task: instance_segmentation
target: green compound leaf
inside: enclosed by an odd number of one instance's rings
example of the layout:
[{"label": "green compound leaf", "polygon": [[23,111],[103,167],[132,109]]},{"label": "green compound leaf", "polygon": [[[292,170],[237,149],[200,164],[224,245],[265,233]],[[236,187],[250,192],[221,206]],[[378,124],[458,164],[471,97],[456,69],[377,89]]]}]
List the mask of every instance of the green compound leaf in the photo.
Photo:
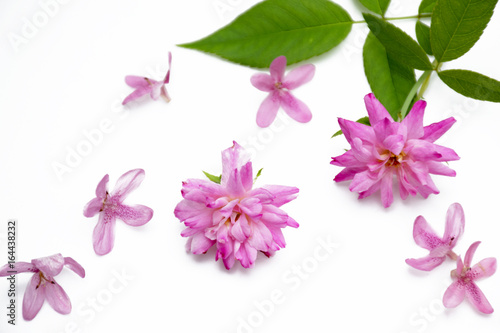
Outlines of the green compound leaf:
[{"label": "green compound leaf", "polygon": [[352,20],[348,13],[340,6],[328,0],[268,0],[259,3],[245,12],[225,27],[202,39],[191,43],[183,44],[179,46],[215,54],[230,61],[248,66],[260,68],[268,67],[275,58],[282,55],[287,56],[287,64],[292,64],[321,54],[330,50],[346,38],[352,28]]},{"label": "green compound leaf", "polygon": [[[365,117],[358,119],[356,122],[369,126],[371,126],[368,117]],[[331,138],[333,138],[342,134],[342,131],[340,130],[333,135],[332,136]]]},{"label": "green compound leaf", "polygon": [[447,70],[438,72],[438,74],[442,81],[455,91],[465,96],[479,100],[495,102],[500,102],[500,82],[481,74],[472,71],[464,70]]},{"label": "green compound leaf", "polygon": [[433,69],[428,57],[425,52],[419,44],[403,31],[392,24],[367,13],[362,13],[365,19],[371,32],[375,35],[384,46],[388,53],[395,59],[413,68],[421,70],[429,70]]},{"label": "green compound leaf", "polygon": [[382,16],[384,16],[390,2],[390,0],[359,0],[360,3],[365,7],[371,11]]},{"label": "green compound leaf", "polygon": [[444,62],[456,59],[468,52],[471,48],[479,39],[491,18],[493,11],[498,0],[439,0],[434,9],[431,22],[431,43],[433,52],[438,62]]},{"label": "green compound leaf", "polygon": [[420,21],[416,21],[416,28],[415,26],[417,40],[420,45],[428,55],[433,55],[430,40],[430,27]]},{"label": "green compound leaf", "polygon": [[419,7],[419,14],[428,14],[432,13],[437,1],[438,0],[422,0],[422,1]]},{"label": "green compound leaf", "polygon": [[221,183],[221,175],[219,176],[215,176],[204,171],[203,172],[208,179],[213,182],[219,184]]},{"label": "green compound leaf", "polygon": [[383,104],[394,120],[397,120],[402,107],[409,93],[416,82],[415,74],[413,69],[396,61],[389,55],[380,41],[371,33],[369,33],[365,42],[363,49],[363,58],[365,74],[371,89],[379,101]]}]

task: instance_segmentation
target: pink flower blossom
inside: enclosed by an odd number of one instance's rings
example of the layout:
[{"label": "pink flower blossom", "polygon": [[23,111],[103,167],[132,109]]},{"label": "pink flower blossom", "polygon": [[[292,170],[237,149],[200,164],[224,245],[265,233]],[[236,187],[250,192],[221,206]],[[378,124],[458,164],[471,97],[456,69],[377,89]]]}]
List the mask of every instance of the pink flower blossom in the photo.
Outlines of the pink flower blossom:
[{"label": "pink flower blossom", "polygon": [[51,256],[35,259],[30,262],[17,262],[14,264],[7,264],[0,268],[0,277],[10,276],[14,274],[29,272],[34,273],[30,281],[24,294],[23,303],[23,318],[28,321],[33,319],[37,315],[45,299],[55,311],[62,314],[70,314],[72,307],[69,297],[59,284],[55,281],[54,276],[57,276],[62,270],[65,265],[81,277],[85,278],[85,269],[73,259],[69,257],[64,257],[60,254],[56,254]]},{"label": "pink flower blossom", "polygon": [[410,193],[414,197],[418,192],[426,199],[431,193],[438,194],[438,190],[431,178],[430,174],[444,175],[453,177],[457,173],[441,162],[458,160],[459,156],[452,149],[434,144],[455,122],[453,116],[444,120],[424,127],[423,122],[424,110],[426,105],[426,101],[417,101],[408,115],[402,122],[395,122],[382,104],[377,100],[373,94],[367,94],[365,101],[371,126],[339,118],[340,127],[352,148],[342,155],[332,158],[331,164],[345,168],[335,177],[334,181],[339,182],[352,180],[349,189],[354,192],[359,192],[359,199],[367,197],[380,190],[383,206],[387,208],[393,203],[393,180],[394,174],[398,180],[400,196],[404,201]]},{"label": "pink flower blossom", "polygon": [[451,272],[451,276],[455,280],[447,289],[443,297],[443,305],[448,308],[453,308],[457,306],[463,301],[465,297],[469,300],[476,309],[485,314],[491,314],[494,310],[482,292],[475,283],[475,281],[492,275],[496,272],[497,264],[495,258],[487,258],[482,260],[471,268],[471,263],[474,253],[481,242],[476,242],[471,245],[467,251],[463,263],[461,257],[458,257],[457,264],[457,268]]},{"label": "pink flower blossom", "polygon": [[154,100],[158,100],[161,95],[167,103],[171,100],[164,85],[169,83],[170,73],[170,69],[172,58],[170,51],[169,53],[169,68],[166,75],[162,81],[157,81],[146,77],[134,76],[130,75],[125,77],[125,83],[136,90],[126,97],[122,103],[124,105],[141,97],[149,93],[151,98]]},{"label": "pink flower blossom", "polygon": [[294,187],[271,185],[253,189],[252,164],[249,160],[249,156],[241,146],[234,142],[233,146],[222,152],[222,160],[223,168],[220,184],[208,180],[190,179],[183,183],[182,194],[184,199],[175,207],[174,215],[188,227],[180,235],[189,238],[187,245],[188,250],[195,254],[203,254],[216,243],[216,260],[222,259],[226,269],[230,269],[238,259],[243,267],[248,268],[253,266],[259,250],[268,256],[286,245],[281,229],[290,226],[296,228],[300,225],[279,208],[295,198],[299,190]]},{"label": "pink flower blossom", "polygon": [[135,227],[143,225],[151,220],[153,214],[153,210],[147,206],[139,205],[128,206],[123,204],[123,202],[130,192],[137,188],[142,182],[145,176],[144,170],[140,169],[135,169],[129,171],[121,176],[118,180],[111,194],[107,191],[107,184],[110,176],[106,174],[96,187],[96,198],[92,199],[84,208],[84,216],[88,217],[92,217],[99,213],[99,219],[93,233],[93,243],[95,252],[99,255],[104,255],[108,253],[112,250],[114,243],[114,230],[117,217],[127,224]]},{"label": "pink flower blossom", "polygon": [[315,71],[315,66],[311,64],[307,64],[294,69],[285,76],[285,72],[287,60],[285,56],[279,56],[270,64],[270,75],[262,73],[254,74],[251,78],[251,82],[253,86],[262,91],[269,92],[268,96],[262,103],[257,114],[257,124],[261,127],[268,127],[274,120],[281,105],[287,114],[295,120],[302,123],[306,123],[310,121],[312,117],[311,111],[303,102],[293,96],[290,91],[308,82],[313,78]]},{"label": "pink flower blossom", "polygon": [[417,269],[425,271],[430,271],[444,262],[447,256],[456,261],[457,257],[452,250],[463,233],[465,224],[464,213],[461,204],[455,203],[449,207],[447,212],[445,229],[443,237],[439,237],[433,229],[429,225],[423,216],[418,216],[414,223],[413,234],[414,239],[417,245],[430,251],[429,255],[425,257],[417,259],[406,259],[407,264]]}]

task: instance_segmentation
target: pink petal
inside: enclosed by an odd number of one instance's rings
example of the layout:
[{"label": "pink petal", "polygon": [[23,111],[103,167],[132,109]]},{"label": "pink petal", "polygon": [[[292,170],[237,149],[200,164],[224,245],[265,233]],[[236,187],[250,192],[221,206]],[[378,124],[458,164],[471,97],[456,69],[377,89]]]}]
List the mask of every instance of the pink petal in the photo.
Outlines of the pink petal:
[{"label": "pink petal", "polygon": [[167,101],[165,102],[170,102],[171,100],[171,99],[167,91],[165,86],[163,85],[161,88],[161,96]]},{"label": "pink petal", "polygon": [[158,100],[161,94],[161,88],[163,87],[164,83],[162,82],[156,82],[156,80],[153,84],[150,94],[150,95],[153,100]]},{"label": "pink petal", "polygon": [[169,67],[165,77],[163,81],[165,84],[169,83],[170,78],[171,66],[172,60],[172,56],[171,52],[169,52],[168,57],[168,61]]},{"label": "pink petal", "polygon": [[341,182],[351,180],[355,177],[356,174],[362,172],[366,170],[363,168],[346,168],[341,171],[341,172],[337,174],[333,180],[336,182]]},{"label": "pink petal", "polygon": [[153,215],[153,210],[146,206],[142,205],[138,205],[130,206],[119,204],[115,212],[118,218],[119,218],[127,224],[133,226],[140,226],[150,221]]},{"label": "pink petal", "polygon": [[151,86],[147,85],[149,86],[138,88],[125,98],[123,102],[122,101],[122,105],[124,105],[141,97],[151,92]]},{"label": "pink petal", "polygon": [[86,277],[85,276],[85,271],[83,267],[80,264],[70,257],[64,257],[64,265],[66,266],[77,274],[82,278]]},{"label": "pink petal", "polygon": [[364,99],[366,107],[368,112],[370,123],[373,126],[377,124],[377,123],[385,118],[387,118],[390,122],[394,122],[391,116],[382,104],[378,100],[373,93],[371,93],[366,95]]},{"label": "pink petal", "polygon": [[424,128],[424,135],[420,138],[423,140],[430,141],[428,142],[433,142],[440,138],[443,134],[447,132],[456,121],[453,117],[451,117],[436,123],[434,123],[425,127]]},{"label": "pink petal", "polygon": [[145,176],[145,171],[142,169],[134,169],[129,171],[124,174],[118,179],[112,192],[111,191],[111,196],[121,202],[128,196],[128,194],[138,187],[142,182]]},{"label": "pink petal", "polygon": [[355,138],[359,138],[363,143],[367,143],[372,144],[375,140],[375,136],[373,128],[369,126],[356,122],[339,118],[338,121],[341,129],[343,133],[347,140],[352,146]]},{"label": "pink petal", "polygon": [[182,200],[182,201],[178,203],[174,211],[174,215],[182,222],[186,223],[186,226],[198,229],[203,229],[208,227],[212,225],[212,217],[213,211],[204,205],[194,202],[186,200]]},{"label": "pink petal", "polygon": [[487,258],[482,260],[478,263],[473,266],[469,272],[470,276],[475,280],[478,280],[492,275],[496,272],[497,266],[497,262],[495,258]]},{"label": "pink petal", "polygon": [[103,199],[101,198],[94,198],[86,204],[83,211],[83,215],[86,217],[92,217],[99,213],[103,207]]},{"label": "pink petal", "polygon": [[481,290],[477,286],[474,282],[469,282],[465,287],[465,293],[468,299],[475,308],[481,312],[486,314],[490,314],[494,311],[491,305]]},{"label": "pink petal", "polygon": [[235,258],[234,255],[231,255],[226,258],[223,258],[223,262],[226,269],[229,270],[232,268],[235,262]]},{"label": "pink petal", "polygon": [[382,179],[381,182],[380,186],[382,203],[385,208],[389,208],[393,201],[393,194],[392,190],[393,184],[393,176],[392,172],[387,172]]},{"label": "pink petal", "polygon": [[42,306],[44,302],[45,298],[45,288],[41,287],[36,288],[40,282],[40,275],[37,273],[35,273],[30,280],[24,294],[23,303],[23,318],[28,321],[32,320],[38,313]]},{"label": "pink petal", "polygon": [[[244,185],[254,181],[253,180],[250,173],[249,175],[247,168],[251,168],[250,155],[237,143],[233,141],[233,146],[227,149],[222,152],[222,162],[223,168],[222,172],[221,185],[227,189],[230,194],[236,197],[242,196],[246,191]],[[247,169],[242,172],[240,171],[243,169]]]},{"label": "pink petal", "polygon": [[[13,274],[17,274],[27,272],[38,272],[38,270],[32,263],[24,262],[15,262],[14,264],[14,268],[10,268],[10,264],[6,264],[0,268],[0,277],[2,277],[9,276]],[[9,271],[14,271],[17,273],[9,273]]]},{"label": "pink petal", "polygon": [[246,242],[241,244],[241,245],[237,251],[235,251],[235,258],[240,261],[241,265],[245,268],[249,268],[253,266],[255,262],[257,255],[257,250],[248,244],[248,242]]},{"label": "pink petal", "polygon": [[376,184],[380,182],[378,178],[373,179],[371,172],[367,171],[362,171],[364,172],[357,173],[354,177],[349,187],[349,190],[353,192],[362,192],[366,191]]},{"label": "pink petal", "polygon": [[466,292],[463,284],[459,281],[454,281],[447,289],[443,297],[443,303],[446,308],[454,308],[460,304],[464,299],[465,295]]},{"label": "pink petal", "polygon": [[443,155],[438,151],[438,147],[434,144],[427,141],[421,140],[412,140],[407,140],[407,146],[405,150],[407,154],[411,154],[411,158],[416,161],[423,161],[423,162],[431,160],[434,161],[439,161],[443,159]]},{"label": "pink petal", "polygon": [[45,292],[45,296],[47,301],[55,311],[61,314],[69,314],[72,308],[70,300],[68,296],[59,284],[54,281],[53,283],[48,282],[44,284]]},{"label": "pink petal", "polygon": [[417,245],[428,250],[432,250],[442,244],[442,240],[437,235],[435,232],[427,222],[423,216],[418,216],[414,222],[413,233],[413,237]]},{"label": "pink petal", "polygon": [[103,200],[106,196],[107,190],[107,184],[109,181],[109,176],[110,175],[106,174],[97,185],[95,193],[97,198],[102,198]]},{"label": "pink petal", "polygon": [[471,245],[467,251],[465,256],[464,259],[464,265],[466,268],[470,268],[473,257],[477,249],[477,248],[481,242],[479,241],[472,243]]},{"label": "pink petal", "polygon": [[312,118],[312,114],[310,110],[307,105],[295,97],[289,92],[284,92],[280,97],[281,101],[281,105],[286,113],[293,119],[301,123],[305,123],[309,122]]},{"label": "pink petal", "polygon": [[254,217],[261,213],[262,209],[262,204],[261,204],[259,199],[255,198],[244,198],[238,205],[242,212],[247,215],[251,217]]},{"label": "pink petal", "polygon": [[275,185],[266,185],[262,187],[262,188],[270,192],[274,197],[272,202],[274,206],[279,207],[295,199],[299,191],[299,189],[295,187]]},{"label": "pink petal", "polygon": [[287,89],[292,90],[298,87],[311,81],[314,76],[315,72],[315,66],[311,64],[307,64],[296,68],[290,71],[286,76],[283,81],[283,87]]},{"label": "pink petal", "polygon": [[248,240],[249,245],[257,250],[265,252],[269,250],[273,241],[273,237],[271,233],[268,228],[264,224],[257,221],[253,221],[252,225],[253,227],[253,231],[252,235]]},{"label": "pink petal", "polygon": [[276,82],[282,82],[286,68],[287,60],[285,56],[280,56],[275,59],[272,62],[270,66],[270,72],[271,76],[275,83]]},{"label": "pink petal", "polygon": [[427,256],[422,258],[416,259],[406,259],[405,262],[412,267],[419,270],[426,271],[430,271],[438,266],[444,262],[446,257],[445,256],[441,257],[435,257]]},{"label": "pink petal", "polygon": [[112,215],[105,211],[103,211],[99,216],[99,220],[93,232],[93,244],[95,253],[99,255],[104,255],[110,252],[114,245],[116,216]]},{"label": "pink petal", "polygon": [[459,237],[463,234],[464,230],[465,221],[464,212],[462,206],[458,203],[453,203],[449,208],[447,212],[446,219],[446,224],[443,239],[444,242],[448,243],[450,249],[455,246]]},{"label": "pink petal", "polygon": [[149,84],[146,77],[137,76],[129,75],[130,76],[126,76],[125,79],[126,84],[133,88],[138,88],[145,87],[149,86]]},{"label": "pink petal", "polygon": [[269,74],[261,73],[257,73],[252,76],[250,80],[252,85],[256,88],[262,91],[267,92],[271,92],[273,91],[275,87],[275,83],[274,81]]},{"label": "pink petal", "polygon": [[275,195],[274,195],[268,190],[263,187],[261,188],[256,188],[250,191],[248,194],[249,197],[253,197],[259,199],[262,204],[267,204],[272,203],[275,198]]},{"label": "pink petal", "polygon": [[60,254],[55,254],[55,255],[34,259],[30,262],[46,275],[51,276],[55,276],[59,274],[62,270],[64,266],[64,257]]},{"label": "pink petal", "polygon": [[417,139],[421,138],[424,134],[423,121],[424,113],[426,105],[426,102],[422,100],[418,100],[413,106],[411,110],[405,118],[403,119],[402,124],[407,127],[407,139]]},{"label": "pink petal", "polygon": [[392,153],[396,156],[400,154],[403,149],[405,142],[404,137],[401,135],[390,135],[383,140],[383,145]]},{"label": "pink petal", "polygon": [[431,161],[427,161],[426,163],[428,168],[429,173],[438,175],[442,175],[451,177],[455,177],[456,176],[456,172],[444,164],[440,162]]},{"label": "pink petal", "polygon": [[190,238],[189,241],[188,246],[189,244],[189,250],[194,254],[202,254],[206,252],[215,242],[214,240],[211,240],[206,237],[203,233],[197,233]]},{"label": "pink petal", "polygon": [[251,235],[252,231],[251,227],[249,226],[248,221],[245,215],[241,215],[240,217],[233,225],[230,232],[233,237],[239,242],[244,242]]},{"label": "pink petal", "polygon": [[280,102],[278,98],[278,93],[273,92],[266,97],[261,104],[257,113],[257,125],[263,128],[268,127],[275,119],[280,106]]}]

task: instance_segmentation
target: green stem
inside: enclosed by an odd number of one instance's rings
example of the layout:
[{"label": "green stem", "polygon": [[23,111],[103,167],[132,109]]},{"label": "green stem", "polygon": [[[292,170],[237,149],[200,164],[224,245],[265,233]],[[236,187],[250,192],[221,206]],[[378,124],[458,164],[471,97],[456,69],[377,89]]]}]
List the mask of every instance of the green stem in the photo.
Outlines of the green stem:
[{"label": "green stem", "polygon": [[409,107],[418,89],[430,76],[433,70],[426,70],[419,79],[414,85],[408,95],[402,107],[400,114],[400,120],[403,120],[408,112]]},{"label": "green stem", "polygon": [[[382,17],[382,19],[387,21],[392,20],[398,20],[411,19],[415,19],[428,18],[432,17],[432,14],[419,14],[417,15],[401,17],[397,17],[389,18]],[[360,21],[354,21],[352,22],[353,24],[366,23],[366,21],[362,20]]]},{"label": "green stem", "polygon": [[418,19],[423,18],[432,17],[432,14],[419,14],[417,15],[401,17],[387,18],[383,18],[386,20],[394,20],[411,19]]}]

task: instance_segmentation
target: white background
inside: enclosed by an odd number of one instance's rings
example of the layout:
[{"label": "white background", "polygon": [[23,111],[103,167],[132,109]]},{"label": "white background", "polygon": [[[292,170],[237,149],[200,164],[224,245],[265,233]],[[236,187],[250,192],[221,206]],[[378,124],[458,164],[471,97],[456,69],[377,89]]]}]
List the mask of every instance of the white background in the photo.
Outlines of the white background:
[{"label": "white background", "polygon": [[[312,122],[300,125],[286,117],[276,119],[273,129],[259,129],[255,122],[257,109],[266,94],[251,86],[249,79],[257,70],[235,65],[205,54],[174,46],[203,37],[224,25],[258,1],[234,0],[150,1],[70,1],[57,7],[45,23],[41,3],[31,0],[20,1],[0,1],[0,203],[0,264],[7,261],[5,238],[8,218],[18,219],[18,260],[25,261],[58,253],[75,258],[87,271],[84,280],[66,268],[56,279],[70,296],[74,310],[68,316],[58,314],[46,303],[32,322],[23,321],[19,307],[16,327],[7,324],[7,280],[0,280],[0,332],[204,332],[341,332],[380,331],[394,333],[468,331],[497,332],[500,325],[500,314],[482,315],[466,302],[454,309],[444,311],[440,302],[455,264],[450,260],[428,274],[406,266],[404,259],[428,254],[414,243],[411,230],[416,217],[423,214],[438,233],[443,233],[446,211],[452,202],[462,203],[466,216],[465,233],[454,251],[463,255],[472,242],[482,240],[474,261],[493,256],[500,258],[498,153],[500,113],[498,104],[470,100],[447,88],[434,74],[427,94],[426,125],[453,115],[458,122],[438,143],[454,148],[462,159],[449,165],[457,171],[457,178],[433,177],[442,194],[424,199],[417,197],[402,201],[396,192],[393,206],[384,210],[377,195],[359,202],[346,184],[336,184],[331,180],[342,169],[329,165],[330,159],[349,147],[344,137],[329,139],[338,128],[337,116],[355,120],[366,115],[362,97],[371,91],[363,74],[361,51],[367,30],[364,24],[356,24],[348,38],[333,51],[311,60],[317,67],[315,79],[294,93],[313,110]],[[260,255],[254,268],[246,270],[237,265],[227,272],[221,262],[214,262],[214,251],[200,257],[185,252],[186,239],[179,235],[183,228],[172,212],[181,198],[181,182],[188,178],[202,178],[202,169],[217,175],[221,171],[220,152],[231,145],[233,138],[254,152],[254,170],[265,168],[257,185],[276,184],[300,187],[299,197],[283,208],[300,223],[300,228],[284,230],[288,246],[270,259]],[[154,219],[138,229],[117,221],[115,249],[101,258],[92,251],[92,231],[99,217],[87,219],[82,214],[83,206],[93,197],[96,185],[107,172],[110,176],[110,190],[120,175],[133,168],[144,168],[147,178],[126,202],[144,204],[154,209]],[[498,11],[474,49],[459,60],[444,65],[443,69],[467,68],[500,79],[498,36],[500,19]],[[172,76],[168,88],[172,102],[147,100],[130,108],[120,108],[120,101],[133,90],[124,83],[124,75],[134,74],[160,79],[165,75],[168,51],[173,53]],[[54,163],[66,164],[69,152],[87,144],[86,132],[97,130],[103,121],[112,125],[90,148],[60,179],[53,169]],[[495,309],[500,312],[500,273],[477,283]],[[387,16],[415,15],[419,1],[393,1]],[[35,20],[40,27],[16,49],[9,40],[14,34],[22,36],[25,24]],[[337,0],[357,20],[361,20],[360,7],[352,0]],[[18,306],[31,274],[18,275]],[[395,22],[414,37],[414,20]],[[320,246],[325,243],[335,244],[330,253]],[[271,306],[272,293],[282,296]],[[116,275],[127,275],[126,281],[117,280]],[[215,8],[225,3],[225,11]]]}]

